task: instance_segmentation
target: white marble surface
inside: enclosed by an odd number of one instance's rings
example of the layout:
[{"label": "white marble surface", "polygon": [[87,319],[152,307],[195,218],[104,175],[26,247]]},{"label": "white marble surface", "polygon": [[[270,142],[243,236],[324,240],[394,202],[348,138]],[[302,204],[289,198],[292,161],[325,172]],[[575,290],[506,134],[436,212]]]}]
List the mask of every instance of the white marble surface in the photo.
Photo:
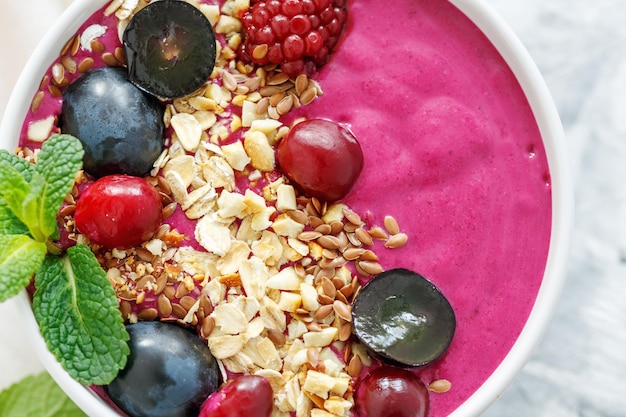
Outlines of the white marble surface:
[{"label": "white marble surface", "polygon": [[[591,3],[581,0],[488,0],[519,36],[537,63],[553,95],[561,115],[567,138],[576,192],[576,221],[567,281],[553,321],[544,339],[523,371],[484,415],[490,417],[571,417],[614,417],[626,415],[626,315],[626,23],[626,8],[623,0],[596,0]],[[0,0],[3,7],[0,16],[0,38],[5,39],[0,68],[0,114],[4,110],[9,93],[22,65],[46,29],[46,25],[69,4],[72,0]],[[42,369],[20,330],[16,309],[10,301],[0,305],[0,389],[28,374]]]}]

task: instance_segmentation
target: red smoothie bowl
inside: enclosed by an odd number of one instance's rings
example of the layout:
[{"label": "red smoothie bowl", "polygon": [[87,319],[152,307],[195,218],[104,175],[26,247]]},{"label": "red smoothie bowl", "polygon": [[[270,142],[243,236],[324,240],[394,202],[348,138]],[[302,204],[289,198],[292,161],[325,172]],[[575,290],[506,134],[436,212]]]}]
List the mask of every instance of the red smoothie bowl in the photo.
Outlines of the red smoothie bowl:
[{"label": "red smoothie bowl", "polygon": [[[402,0],[390,2],[355,0],[347,2],[348,22],[328,63],[319,69],[302,89],[293,78],[300,102],[275,117],[257,112],[250,118],[281,121],[280,126],[289,126],[299,119],[329,119],[349,128],[361,145],[364,166],[351,191],[339,201],[368,223],[377,262],[357,265],[350,270],[362,285],[381,270],[408,268],[428,278],[447,297],[456,318],[456,331],[447,352],[434,362],[412,370],[430,390],[430,416],[476,417],[494,401],[525,364],[547,328],[560,293],[565,275],[573,213],[573,197],[564,139],[557,111],[535,64],[515,35],[483,0],[428,1]],[[94,58],[89,67],[123,66],[115,14],[103,15],[111,0],[76,0],[55,23],[29,60],[13,92],[0,128],[2,148],[10,150],[29,145],[29,135],[56,132],[64,89],[83,72],[80,68],[69,74],[68,60],[79,66],[88,58]],[[45,367],[73,401],[91,417],[123,416],[108,400],[102,389],[84,386],[72,378],[49,351],[33,314],[28,291],[19,295],[24,327]],[[165,222],[191,239],[186,247],[202,252],[208,244],[193,231],[195,226],[176,205]],[[136,296],[130,304],[120,297],[126,319],[153,320],[152,311],[159,313],[156,295],[147,293],[141,297],[154,308],[142,311]],[[77,34],[99,40],[94,51],[77,41],[67,42]],[[187,294],[175,296],[177,302],[203,294],[206,278]],[[209,151],[247,138],[244,133],[208,147]],[[367,366],[352,376],[350,392],[368,372]],[[354,336],[348,335],[332,346],[340,351]],[[242,195],[247,185],[262,195],[262,186],[236,184]],[[237,129],[252,129],[244,114]],[[94,24],[111,27],[106,32],[94,33]],[[236,78],[220,80],[221,87],[243,80]],[[224,361],[229,376],[237,373],[228,360]],[[315,97],[306,97],[307,86],[314,86]],[[269,174],[259,176],[270,182],[277,178]],[[298,210],[310,202],[300,197]],[[288,313],[303,314],[304,305]],[[270,105],[277,112],[279,101]],[[182,315],[189,317],[192,305]],[[236,91],[244,97],[249,91]]]}]

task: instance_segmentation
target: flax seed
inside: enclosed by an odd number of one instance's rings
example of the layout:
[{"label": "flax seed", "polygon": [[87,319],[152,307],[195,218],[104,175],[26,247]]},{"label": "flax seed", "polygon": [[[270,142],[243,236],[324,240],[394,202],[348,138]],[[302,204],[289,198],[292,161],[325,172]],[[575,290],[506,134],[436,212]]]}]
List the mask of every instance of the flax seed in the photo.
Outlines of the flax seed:
[{"label": "flax seed", "polygon": [[351,223],[358,226],[362,225],[362,221],[360,217],[357,213],[352,210],[348,208],[343,208],[343,214],[346,219]]},{"label": "flax seed", "polygon": [[62,97],[62,93],[58,86],[51,84],[48,85],[48,90],[53,97],[58,98]]},{"label": "flax seed", "polygon": [[80,48],[80,35],[77,34],[76,37],[75,35],[71,44],[71,47],[69,51],[71,56],[75,56],[78,52]]},{"label": "flax seed", "polygon": [[142,247],[140,247],[135,249],[135,251],[137,255],[142,261],[147,262],[151,262],[154,260],[154,256],[151,252],[146,249]]},{"label": "flax seed", "polygon": [[333,309],[334,311],[339,317],[348,322],[352,322],[352,310],[351,306],[341,301],[337,300],[336,299],[333,303]]},{"label": "flax seed", "polygon": [[108,52],[104,52],[101,57],[104,63],[109,66],[114,67],[120,66],[121,64],[118,60],[113,53]]},{"label": "flax seed", "polygon": [[359,260],[364,261],[377,261],[378,259],[378,255],[374,252],[370,250],[365,250],[361,255],[359,258]]},{"label": "flax seed", "polygon": [[445,379],[440,379],[432,381],[429,385],[428,388],[431,392],[439,393],[443,393],[448,392],[451,388],[451,382]]},{"label": "flax seed", "polygon": [[320,262],[320,266],[325,269],[334,269],[339,268],[345,265],[348,262],[341,256],[337,256],[331,259],[329,258],[323,258]]},{"label": "flax seed", "polygon": [[201,336],[206,339],[209,337],[215,327],[215,322],[213,318],[214,317],[207,316],[202,323],[201,330]]},{"label": "flax seed", "polygon": [[308,88],[300,94],[300,102],[304,105],[310,104],[317,96],[317,90],[314,88]]},{"label": "flax seed", "polygon": [[379,263],[372,261],[358,261],[356,264],[357,268],[359,268],[368,275],[377,275],[383,272],[383,268],[382,267]]},{"label": "flax seed", "polygon": [[269,97],[264,97],[256,104],[255,109],[255,113],[260,116],[266,114],[270,106]]},{"label": "flax seed", "polygon": [[92,68],[94,64],[94,60],[90,57],[86,57],[78,64],[77,69],[79,73],[84,73],[88,71]]},{"label": "flax seed", "polygon": [[277,120],[280,118],[280,114],[278,112],[275,107],[270,106],[268,109],[268,116],[272,119]]},{"label": "flax seed", "polygon": [[180,305],[186,310],[189,311],[195,304],[196,303],[196,299],[190,296],[183,296],[179,301]]},{"label": "flax seed", "polygon": [[172,303],[172,311],[175,316],[180,319],[183,319],[187,314],[187,310],[179,304],[177,303]]},{"label": "flax seed", "polygon": [[358,259],[365,251],[365,249],[356,247],[351,247],[346,249],[343,253],[343,257],[349,261]]},{"label": "flax seed", "polygon": [[328,305],[323,305],[316,310],[314,314],[314,318],[319,321],[326,319],[333,311],[333,305],[331,304],[326,304]]},{"label": "flax seed", "polygon": [[317,240],[317,243],[324,248],[329,249],[337,249],[340,247],[340,243],[337,237],[330,235],[322,235],[324,236],[320,236]]},{"label": "flax seed", "polygon": [[348,233],[350,232],[346,233],[346,236],[351,245],[358,248],[358,247],[362,246],[362,243],[358,238],[355,233]]},{"label": "flax seed", "polygon": [[328,224],[324,223],[322,224],[321,224],[315,228],[315,231],[321,233],[322,235],[326,235],[331,234],[332,230],[332,227]]},{"label": "flax seed", "polygon": [[289,81],[289,77],[284,73],[280,72],[276,72],[268,78],[267,85],[276,86],[282,85],[283,84],[288,81]]},{"label": "flax seed", "polygon": [[316,348],[312,347],[311,347],[307,349],[307,357],[308,361],[313,367],[317,367],[318,364],[320,359],[319,352]]},{"label": "flax seed", "polygon": [[405,245],[408,241],[408,236],[404,233],[398,233],[392,236],[386,241],[385,246],[392,249],[401,247]]},{"label": "flax seed", "polygon": [[384,226],[387,231],[389,234],[394,235],[398,234],[400,232],[398,223],[394,217],[388,215],[384,217]]},{"label": "flax seed", "polygon": [[303,231],[305,232],[301,232],[298,236],[298,239],[305,242],[314,240],[319,238],[322,237],[322,233],[315,231]]},{"label": "flax seed", "polygon": [[75,38],[79,35],[75,35],[68,39],[68,40],[64,45],[61,50],[60,53],[60,55],[64,55],[71,49],[72,43],[73,45]]},{"label": "flax seed", "polygon": [[368,246],[372,246],[374,243],[372,238],[366,230],[362,228],[358,228],[355,230],[355,234],[359,241]]},{"label": "flax seed", "polygon": [[280,347],[285,345],[286,341],[286,337],[284,333],[276,329],[268,329],[267,334],[269,339],[273,342],[275,346]]},{"label": "flax seed", "polygon": [[375,239],[382,240],[387,240],[389,236],[388,236],[386,231],[382,228],[379,226],[373,226],[373,227],[369,229],[368,233]]},{"label": "flax seed", "polygon": [[285,96],[285,92],[281,91],[279,91],[272,95],[269,99],[270,106],[277,106],[280,102]]},{"label": "flax seed", "polygon": [[359,356],[358,355],[354,355],[348,364],[347,369],[348,374],[353,377],[358,377],[360,374],[362,370],[362,362]]},{"label": "flax seed", "polygon": [[212,313],[213,309],[213,307],[207,295],[203,294],[200,298],[199,306],[200,304],[200,306],[204,311],[207,316]]},{"label": "flax seed", "polygon": [[120,311],[123,319],[125,320],[129,318],[132,312],[132,307],[130,302],[124,300],[120,302]]},{"label": "flax seed", "polygon": [[330,298],[334,299],[336,294],[336,288],[332,281],[328,278],[327,279],[326,277],[322,279],[322,287],[324,294],[328,296]]},{"label": "flax seed", "polygon": [[166,286],[163,291],[163,294],[171,300],[175,298],[177,298],[176,295],[176,289],[171,285],[166,285]]},{"label": "flax seed", "polygon": [[277,112],[281,115],[283,115],[287,113],[292,109],[294,104],[294,100],[292,95],[288,95],[282,99],[276,106],[276,108]]},{"label": "flax seed", "polygon": [[159,312],[161,317],[169,317],[172,313],[172,305],[170,299],[169,299],[163,294],[161,294],[157,299],[157,308]]},{"label": "flax seed", "polygon": [[71,215],[75,212],[76,206],[74,205],[65,205],[59,212],[59,214],[63,217]]},{"label": "flax seed", "polygon": [[174,202],[172,202],[163,207],[162,212],[162,216],[163,220],[167,219],[173,215],[176,210],[177,206],[178,208],[178,203]]},{"label": "flax seed", "polygon": [[351,284],[347,284],[345,285],[339,289],[339,292],[347,299],[351,296],[353,292],[353,288]]},{"label": "flax seed", "polygon": [[46,94],[42,91],[38,91],[35,95],[31,103],[31,111],[34,112],[39,108]]},{"label": "flax seed", "polygon": [[308,322],[310,323],[306,323],[306,326],[309,331],[318,332],[322,330],[323,329],[319,323],[315,322]]},{"label": "flax seed", "polygon": [[105,47],[103,43],[99,40],[97,39],[95,39],[90,42],[90,44],[91,48],[94,53],[102,54],[105,50]]},{"label": "flax seed", "polygon": [[287,213],[291,219],[301,224],[307,224],[308,222],[308,217],[305,213],[300,210],[291,210],[287,212]]},{"label": "flax seed", "polygon": [[167,285],[167,276],[166,274],[162,274],[158,277],[157,278],[156,283],[156,287],[154,291],[155,295],[160,295],[165,289]]},{"label": "flax seed", "polygon": [[154,320],[158,317],[158,313],[157,309],[153,308],[147,308],[138,312],[138,318],[143,321],[150,321]]},{"label": "flax seed", "polygon": [[331,298],[325,294],[319,294],[318,297],[318,301],[323,305],[332,305],[334,301],[334,300],[335,299]]},{"label": "flax seed", "polygon": [[145,290],[150,289],[147,287],[151,287],[156,283],[156,279],[151,275],[145,275],[138,280],[136,284],[136,288],[140,290]]},{"label": "flax seed", "polygon": [[114,51],[114,55],[115,57],[121,65],[126,65],[126,57],[125,53],[124,48],[120,47],[116,47]]},{"label": "flax seed", "polygon": [[308,86],[308,78],[306,74],[301,74],[296,78],[295,82],[295,86],[296,92],[299,96],[305,91]]}]

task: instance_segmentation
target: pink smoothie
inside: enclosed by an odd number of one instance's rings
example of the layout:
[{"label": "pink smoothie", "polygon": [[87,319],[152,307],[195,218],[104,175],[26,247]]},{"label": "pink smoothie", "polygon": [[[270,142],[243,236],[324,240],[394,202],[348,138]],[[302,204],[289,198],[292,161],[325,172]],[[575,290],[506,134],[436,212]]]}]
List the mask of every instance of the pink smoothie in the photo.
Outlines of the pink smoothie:
[{"label": "pink smoothie", "polygon": [[[457,316],[457,330],[449,351],[439,362],[417,371],[425,382],[444,377],[452,382],[452,389],[444,394],[431,394],[431,417],[445,417],[462,404],[495,370],[517,339],[533,306],[545,270],[551,225],[551,185],[546,158],[538,128],[522,90],[502,58],[475,25],[447,1],[417,0],[354,0],[349,4],[350,24],[330,62],[315,76],[325,94],[310,104],[286,115],[285,124],[298,117],[322,117],[348,124],[362,145],[366,167],[345,202],[373,225],[382,225],[384,215],[394,215],[410,243],[401,249],[387,250],[380,245],[375,248],[385,269],[400,267],[411,269],[434,281],[450,301]],[[60,113],[61,99],[52,97],[46,89],[46,98],[35,114],[29,114],[22,133],[22,144],[28,144],[25,133],[30,122]],[[80,29],[97,22],[110,28],[102,40],[107,46],[118,44],[114,17],[104,18],[100,10]],[[77,62],[91,54],[87,50],[76,53]],[[104,65],[98,56],[95,67]]]},{"label": "pink smoothie", "polygon": [[469,19],[446,1],[397,0],[386,2],[362,0],[350,4],[352,27],[332,59],[317,77],[326,94],[298,113],[307,117],[323,117],[349,124],[363,147],[366,168],[345,201],[359,213],[369,212],[373,223],[381,225],[384,214],[392,213],[410,237],[409,245],[399,250],[377,250],[384,268],[402,267],[415,270],[432,280],[450,300],[457,317],[457,330],[450,349],[442,361],[419,372],[427,379],[447,378],[454,388],[446,394],[432,395],[431,417],[446,416],[460,405],[489,377],[511,348],[527,320],[542,279],[547,256],[551,224],[551,190],[547,162],[538,128],[519,84],[497,51]]}]

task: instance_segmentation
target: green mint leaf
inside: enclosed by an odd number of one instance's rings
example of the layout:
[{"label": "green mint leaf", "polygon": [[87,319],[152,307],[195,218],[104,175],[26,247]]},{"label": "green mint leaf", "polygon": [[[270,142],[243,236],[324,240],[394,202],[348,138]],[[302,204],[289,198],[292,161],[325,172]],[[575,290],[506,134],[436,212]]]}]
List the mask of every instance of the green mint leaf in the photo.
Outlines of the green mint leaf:
[{"label": "green mint leaf", "polygon": [[33,307],[37,321],[50,350],[74,379],[86,385],[102,385],[110,383],[121,369],[125,366],[129,348],[127,344],[129,337],[124,325],[115,293],[106,275],[88,246],[78,245],[69,249],[63,258],[47,256],[41,269],[36,275]]},{"label": "green mint leaf", "polygon": [[[32,223],[32,219],[27,218],[23,210],[23,203],[30,191],[30,186],[23,176],[22,173],[12,166],[0,164],[0,184],[3,184],[0,188],[0,197],[6,204],[8,208],[19,221],[27,226],[32,234],[34,229],[30,227]],[[46,240],[41,236],[35,236],[36,232],[32,236],[37,240]]]},{"label": "green mint leaf", "polygon": [[76,173],[81,169],[84,152],[82,145],[78,139],[70,135],[52,135],[43,143],[42,148],[37,157],[37,163],[35,167],[35,173],[30,182],[32,194],[30,198],[37,201],[36,208],[37,222],[44,236],[49,237],[56,233],[57,229],[56,217],[65,197],[70,191],[75,181]]},{"label": "green mint leaf", "polygon": [[0,165],[4,165],[13,167],[20,172],[27,182],[30,181],[32,174],[34,171],[34,165],[27,161],[27,160],[5,150],[0,150]]},{"label": "green mint leaf", "polygon": [[40,375],[29,376],[14,384],[0,393],[0,416],[15,417],[87,417],[70,399],[55,382],[49,374],[45,373],[38,374]]},{"label": "green mint leaf", "polygon": [[4,199],[0,198],[0,235],[27,234],[29,233],[28,227],[22,222],[17,218]]},{"label": "green mint leaf", "polygon": [[31,278],[41,267],[47,252],[45,243],[36,241],[26,235],[0,235],[0,302],[4,301],[16,295],[27,286]]}]

